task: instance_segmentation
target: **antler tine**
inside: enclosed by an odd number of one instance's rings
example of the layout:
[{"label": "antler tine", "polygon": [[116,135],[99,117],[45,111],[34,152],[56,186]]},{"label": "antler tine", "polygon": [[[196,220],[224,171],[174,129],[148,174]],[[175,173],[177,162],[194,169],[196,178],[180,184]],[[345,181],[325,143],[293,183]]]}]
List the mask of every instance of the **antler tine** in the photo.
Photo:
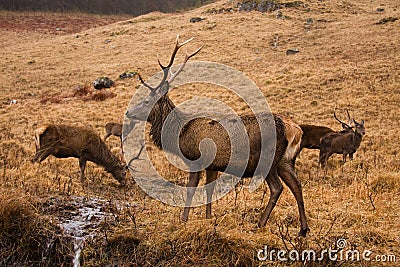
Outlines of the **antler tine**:
[{"label": "antler tine", "polygon": [[154,88],[150,86],[146,83],[145,83],[140,74],[138,74],[139,79],[143,85],[152,91],[152,92],[156,90],[158,88]]},{"label": "antler tine", "polygon": [[345,126],[342,128],[347,128],[351,129],[352,127],[349,125],[345,123],[338,119],[335,113],[336,109],[336,106],[334,109],[334,118],[342,124],[342,126]]},{"label": "antler tine", "polygon": [[[170,71],[171,75],[169,79],[168,78],[168,83],[171,84],[176,77],[183,69],[189,59],[194,56],[198,53],[199,53],[203,46],[202,46],[196,50],[196,51],[189,55],[187,51],[186,52],[185,58],[183,63],[180,66],[178,70],[174,73],[171,72],[173,71]],[[193,39],[192,37],[191,39]]]},{"label": "antler tine", "polygon": [[351,127],[352,121],[351,117],[348,110],[348,109],[346,109],[346,110],[348,117],[349,124]]},{"label": "antler tine", "polygon": [[179,34],[177,34],[177,36],[174,50],[171,56],[171,58],[169,64],[167,66],[163,66],[158,58],[158,62],[160,66],[163,70],[165,69],[169,69],[172,65],[175,58],[176,54],[180,48],[194,39],[194,37],[191,38],[187,40],[182,43],[179,42]]},{"label": "antler tine", "polygon": [[347,108],[346,111],[348,116],[349,122],[351,119],[351,117]]}]

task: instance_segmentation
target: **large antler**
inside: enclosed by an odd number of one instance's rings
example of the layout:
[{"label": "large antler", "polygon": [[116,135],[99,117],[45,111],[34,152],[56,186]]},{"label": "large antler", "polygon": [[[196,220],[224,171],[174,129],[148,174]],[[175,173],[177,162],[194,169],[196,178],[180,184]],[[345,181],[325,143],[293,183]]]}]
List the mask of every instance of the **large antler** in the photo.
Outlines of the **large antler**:
[{"label": "large antler", "polygon": [[[338,119],[335,113],[336,109],[336,106],[334,109],[334,117],[337,121],[341,123],[343,128],[351,129],[353,127],[345,123]],[[350,116],[348,112],[348,111],[347,109],[347,113],[350,119]]]},{"label": "large antler", "polygon": [[[203,47],[202,45],[201,47],[191,54],[188,54],[187,50],[186,53],[185,58],[183,62],[180,66],[178,70],[174,73],[173,74],[170,68],[169,71],[170,69],[170,78],[167,80],[170,85],[176,77],[183,69],[189,59],[197,54]],[[194,38],[191,38],[183,43],[181,44],[179,44],[179,39],[178,41],[179,35],[177,36],[176,47],[174,51],[173,57],[171,57],[171,61],[169,65],[168,64],[168,68],[172,67],[171,66],[174,59],[173,58],[175,55],[177,50],[185,44],[191,41]]]},{"label": "large antler", "polygon": [[[185,65],[190,58],[194,56],[201,50],[203,46],[202,46],[193,53],[189,55],[187,52],[184,61],[179,68],[175,73],[172,73],[171,68],[177,53],[180,48],[194,39],[193,37],[187,40],[182,43],[179,42],[179,33],[177,36],[174,50],[171,56],[169,64],[167,66],[163,66],[158,58],[158,62],[163,71],[163,78],[159,85],[156,87],[152,87],[145,83],[139,73],[139,80],[140,80],[142,84],[148,88],[153,92],[159,88],[160,88],[162,84],[166,81],[170,84],[183,69]],[[169,72],[170,72],[170,77],[167,81],[167,77]]]}]

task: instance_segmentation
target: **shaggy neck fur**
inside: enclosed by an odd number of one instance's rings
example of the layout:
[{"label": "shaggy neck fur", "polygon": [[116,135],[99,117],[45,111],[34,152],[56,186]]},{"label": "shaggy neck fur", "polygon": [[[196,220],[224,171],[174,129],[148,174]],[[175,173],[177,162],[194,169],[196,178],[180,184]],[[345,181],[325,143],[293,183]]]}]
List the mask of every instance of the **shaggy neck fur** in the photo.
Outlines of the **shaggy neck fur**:
[{"label": "shaggy neck fur", "polygon": [[110,173],[119,181],[124,178],[124,166],[123,166],[115,155],[111,153],[109,149],[107,148],[106,144],[101,141],[100,143],[99,141],[99,147],[95,148],[97,149],[97,153],[92,153],[92,155],[96,155],[90,160],[97,164],[104,167],[105,170]]},{"label": "shaggy neck fur", "polygon": [[358,149],[361,143],[362,137],[362,135],[357,132],[355,132],[355,134],[353,136],[353,142],[356,149]]},{"label": "shaggy neck fur", "polygon": [[166,94],[159,99],[157,103],[153,108],[148,118],[148,121],[151,125],[150,134],[154,143],[158,148],[174,153],[174,146],[167,138],[163,140],[161,138],[163,125],[168,116],[170,117],[168,121],[172,121],[171,127],[174,129],[169,129],[172,133],[178,132],[182,127],[185,120],[183,119],[186,117],[184,113],[175,107],[174,103],[173,103]]}]

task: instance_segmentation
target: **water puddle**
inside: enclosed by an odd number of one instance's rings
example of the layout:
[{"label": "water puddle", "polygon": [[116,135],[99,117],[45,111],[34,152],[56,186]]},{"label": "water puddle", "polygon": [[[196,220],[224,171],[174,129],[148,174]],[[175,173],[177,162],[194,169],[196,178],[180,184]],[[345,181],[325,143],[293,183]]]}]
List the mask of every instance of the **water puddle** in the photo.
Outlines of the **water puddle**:
[{"label": "water puddle", "polygon": [[117,215],[111,211],[122,207],[119,204],[111,201],[99,198],[90,198],[74,196],[67,199],[52,198],[46,203],[45,211],[57,219],[60,226],[64,231],[65,236],[70,237],[74,246],[73,265],[75,267],[80,267],[80,258],[85,239],[94,238],[99,234],[99,225],[104,222],[111,223],[117,223]]}]

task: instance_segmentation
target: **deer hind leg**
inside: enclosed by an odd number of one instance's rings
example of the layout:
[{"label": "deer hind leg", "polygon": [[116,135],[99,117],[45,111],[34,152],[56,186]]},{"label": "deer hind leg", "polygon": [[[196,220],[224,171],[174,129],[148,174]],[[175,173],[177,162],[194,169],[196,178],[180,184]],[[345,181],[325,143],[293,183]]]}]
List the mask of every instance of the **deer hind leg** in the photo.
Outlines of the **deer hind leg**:
[{"label": "deer hind leg", "polygon": [[271,169],[266,179],[268,185],[270,190],[270,197],[266,207],[261,216],[260,220],[258,224],[258,227],[264,227],[266,223],[282,192],[283,190],[283,186],[278,177],[276,168],[272,169]]},{"label": "deer hind leg", "polygon": [[206,214],[206,219],[210,219],[211,217],[211,207],[212,197],[214,190],[215,186],[215,182],[217,175],[218,172],[216,171],[206,170],[206,193],[207,197]]},{"label": "deer hind leg", "polygon": [[281,178],[284,182],[289,188],[295,197],[297,204],[300,217],[301,229],[298,235],[301,236],[306,236],[308,230],[309,230],[306,217],[301,183],[298,179],[295,173],[294,162],[285,161],[281,163],[278,167],[278,173]]},{"label": "deer hind leg", "polygon": [[182,221],[186,222],[188,219],[189,212],[191,204],[196,188],[198,185],[200,177],[200,172],[190,172],[189,176],[189,180],[187,184],[187,196],[186,198],[185,205],[181,219]]},{"label": "deer hind leg", "polygon": [[84,177],[84,173],[86,165],[86,159],[84,157],[80,157],[82,158],[79,158],[80,175],[80,182],[83,184],[85,180]]}]

